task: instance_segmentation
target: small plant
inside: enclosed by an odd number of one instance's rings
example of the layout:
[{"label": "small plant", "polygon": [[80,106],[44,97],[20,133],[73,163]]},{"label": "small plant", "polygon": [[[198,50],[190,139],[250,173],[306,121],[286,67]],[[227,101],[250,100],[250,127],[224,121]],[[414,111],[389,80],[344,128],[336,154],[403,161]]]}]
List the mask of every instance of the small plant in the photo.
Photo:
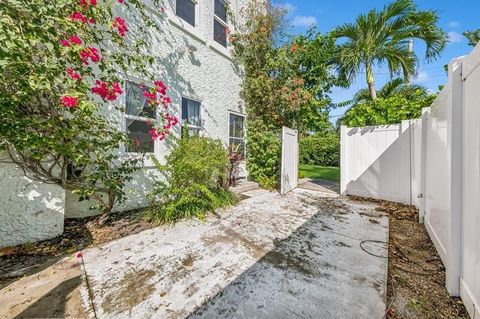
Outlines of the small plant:
[{"label": "small plant", "polygon": [[260,187],[269,190],[274,190],[276,189],[278,184],[276,176],[268,176],[262,175],[257,178]]},{"label": "small plant", "polygon": [[183,218],[196,217],[202,220],[207,213],[219,208],[237,203],[236,195],[228,190],[225,182],[227,178],[227,168],[229,164],[228,153],[222,146],[220,141],[204,137],[195,136],[191,137],[184,135],[177,143],[172,151],[166,158],[166,164],[162,165],[154,159],[157,167],[166,178],[155,183],[150,199],[152,203],[151,208],[147,215],[147,219],[155,223],[173,223]]},{"label": "small plant", "polygon": [[406,307],[412,310],[414,310],[418,311],[424,308],[425,304],[422,300],[415,298],[411,298],[406,305]]},{"label": "small plant", "polygon": [[238,176],[239,172],[239,166],[240,162],[244,160],[245,158],[244,154],[242,150],[240,150],[240,145],[230,145],[228,149],[228,153],[229,163],[227,175],[228,180],[227,181],[229,187],[235,187],[236,185],[236,180]]}]

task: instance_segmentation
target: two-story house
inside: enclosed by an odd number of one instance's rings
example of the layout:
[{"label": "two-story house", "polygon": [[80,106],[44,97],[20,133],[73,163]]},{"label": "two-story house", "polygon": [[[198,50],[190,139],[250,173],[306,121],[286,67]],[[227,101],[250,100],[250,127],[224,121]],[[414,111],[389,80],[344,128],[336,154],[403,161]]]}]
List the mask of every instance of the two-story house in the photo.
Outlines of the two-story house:
[{"label": "two-story house", "polygon": [[[168,95],[172,98],[171,110],[181,121],[174,134],[180,134],[181,127],[187,120],[189,131],[221,140],[226,146],[230,144],[244,144],[246,115],[241,95],[242,69],[233,60],[228,37],[229,30],[234,30],[235,19],[239,19],[241,8],[247,6],[247,0],[167,0],[161,8],[146,1],[147,12],[161,27],[161,32],[153,29],[146,37],[150,54],[156,58],[151,71],[168,86]],[[21,170],[1,165],[0,174],[15,182],[0,186],[2,193],[0,200],[0,221],[4,226],[0,232],[0,247],[54,237],[63,231],[64,218],[83,217],[99,213],[89,209],[92,203],[88,201],[79,202],[77,196],[56,186],[38,184],[25,178]],[[152,141],[147,121],[155,121],[156,115],[146,104],[141,87],[154,85],[138,74],[125,74],[124,94],[114,103],[122,103],[126,112],[120,112],[110,105],[109,116],[117,122],[119,129],[124,131],[137,143],[119,150],[127,157],[147,153],[142,166],[126,189],[127,200],[126,205],[113,209],[117,211],[138,208],[149,204],[146,197],[155,179],[162,178],[149,158],[154,154],[161,162],[172,146],[170,141]],[[135,37],[138,16],[123,15],[129,26],[128,36]],[[241,176],[247,173],[242,169]]]}]

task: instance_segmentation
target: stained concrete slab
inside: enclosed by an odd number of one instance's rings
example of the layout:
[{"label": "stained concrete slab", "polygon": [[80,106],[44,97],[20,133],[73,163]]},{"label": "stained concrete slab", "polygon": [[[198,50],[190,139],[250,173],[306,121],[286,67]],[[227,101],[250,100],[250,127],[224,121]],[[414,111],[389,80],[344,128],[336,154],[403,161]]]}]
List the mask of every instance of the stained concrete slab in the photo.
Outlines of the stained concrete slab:
[{"label": "stained concrete slab", "polygon": [[[95,308],[99,318],[334,318],[383,318],[385,307],[387,260],[370,255],[359,247],[362,240],[386,241],[388,234],[388,218],[376,211],[374,204],[353,202],[343,197],[326,196],[322,192],[305,189],[297,189],[284,196],[271,192],[256,190],[237,206],[221,213],[221,218],[212,217],[204,222],[191,220],[169,227],[151,229],[84,252],[86,267],[93,295]],[[369,242],[364,245],[365,249],[376,255],[386,255],[386,249],[381,244]],[[87,294],[84,286],[84,303],[88,305]]]}]

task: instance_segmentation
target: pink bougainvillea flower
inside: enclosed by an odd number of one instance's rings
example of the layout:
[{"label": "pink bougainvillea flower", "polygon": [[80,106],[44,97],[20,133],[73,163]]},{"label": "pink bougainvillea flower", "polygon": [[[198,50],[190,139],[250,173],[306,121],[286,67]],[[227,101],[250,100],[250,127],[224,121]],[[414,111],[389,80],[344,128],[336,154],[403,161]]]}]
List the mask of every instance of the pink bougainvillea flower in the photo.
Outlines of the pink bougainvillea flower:
[{"label": "pink bougainvillea flower", "polygon": [[159,11],[162,13],[165,13],[165,8],[164,7],[160,7]]},{"label": "pink bougainvillea flower", "polygon": [[82,80],[82,76],[72,68],[67,68],[66,70],[67,74],[72,78],[70,79],[77,80]]},{"label": "pink bougainvillea flower", "polygon": [[85,7],[90,5],[95,6],[97,4],[97,0],[79,0],[79,4],[80,6],[84,6]]},{"label": "pink bougainvillea flower", "polygon": [[109,101],[113,101],[117,99],[119,95],[123,93],[121,86],[118,82],[115,82],[110,85],[110,87],[108,83],[98,80],[96,80],[95,83],[95,87],[91,88],[91,92],[98,95],[104,100]]},{"label": "pink bougainvillea flower", "polygon": [[165,115],[164,113],[164,117],[167,122],[167,124],[169,127],[174,126],[178,124],[178,118],[174,116],[169,115],[171,114],[166,113]]},{"label": "pink bougainvillea flower", "polygon": [[154,83],[156,87],[157,92],[158,92],[163,95],[167,94],[166,93],[167,88],[163,82],[158,80],[154,82]]},{"label": "pink bougainvillea flower", "polygon": [[167,96],[162,96],[161,101],[161,102],[164,107],[164,108],[168,109],[168,104],[172,103],[171,102],[171,98]]},{"label": "pink bougainvillea flower", "polygon": [[64,95],[61,97],[61,101],[62,103],[65,107],[69,107],[73,108],[78,106],[78,98],[76,97]]},{"label": "pink bougainvillea flower", "polygon": [[143,94],[143,96],[147,99],[147,103],[150,105],[158,105],[159,102],[158,101],[156,98],[157,97],[156,93],[153,93],[149,91],[144,91]]},{"label": "pink bougainvillea flower", "polygon": [[70,37],[68,41],[72,44],[79,45],[83,44],[82,43],[82,40],[76,35],[74,35]]},{"label": "pink bougainvillea flower", "polygon": [[80,52],[80,56],[82,60],[83,64],[88,64],[88,60],[89,58],[92,62],[96,63],[100,60],[100,56],[97,49],[92,47],[86,47]]},{"label": "pink bougainvillea flower", "polygon": [[93,19],[89,19],[82,14],[83,13],[78,12],[74,12],[68,17],[72,20],[75,21],[79,21],[83,23],[84,24],[89,23],[93,24],[94,22],[94,20]]},{"label": "pink bougainvillea flower", "polygon": [[144,91],[143,94],[144,97],[148,99],[152,99],[152,100],[156,99],[156,94],[154,93],[152,93],[148,91]]},{"label": "pink bougainvillea flower", "polygon": [[60,39],[60,44],[65,47],[69,47],[70,45],[69,41],[64,39],[62,39],[61,41]]},{"label": "pink bougainvillea flower", "polygon": [[158,131],[157,129],[153,128],[149,130],[149,134],[150,134],[153,141],[158,140],[156,139],[163,140],[166,138],[166,133],[163,131]]},{"label": "pink bougainvillea flower", "polygon": [[76,258],[82,259],[80,258],[83,258],[83,254],[80,250],[78,253],[77,251]]},{"label": "pink bougainvillea flower", "polygon": [[126,0],[117,0],[117,2],[123,4],[125,1]]},{"label": "pink bougainvillea flower", "polygon": [[125,35],[128,30],[127,26],[124,20],[120,17],[116,17],[113,22],[112,25],[115,29],[116,28],[120,36],[125,36]]},{"label": "pink bougainvillea flower", "polygon": [[65,47],[69,47],[73,45],[80,45],[82,44],[82,40],[76,35],[72,35],[69,39],[64,39],[60,41],[60,44]]}]

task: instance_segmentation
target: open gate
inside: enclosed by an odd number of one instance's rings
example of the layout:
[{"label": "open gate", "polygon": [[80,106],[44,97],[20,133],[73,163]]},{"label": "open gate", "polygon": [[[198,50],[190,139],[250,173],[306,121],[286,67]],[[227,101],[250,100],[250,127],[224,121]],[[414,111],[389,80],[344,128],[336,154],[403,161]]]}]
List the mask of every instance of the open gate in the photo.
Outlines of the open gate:
[{"label": "open gate", "polygon": [[299,152],[298,141],[298,132],[295,130],[286,127],[282,127],[282,148],[281,171],[281,177],[280,175],[281,183],[281,194],[285,194],[297,187],[298,181]]}]

